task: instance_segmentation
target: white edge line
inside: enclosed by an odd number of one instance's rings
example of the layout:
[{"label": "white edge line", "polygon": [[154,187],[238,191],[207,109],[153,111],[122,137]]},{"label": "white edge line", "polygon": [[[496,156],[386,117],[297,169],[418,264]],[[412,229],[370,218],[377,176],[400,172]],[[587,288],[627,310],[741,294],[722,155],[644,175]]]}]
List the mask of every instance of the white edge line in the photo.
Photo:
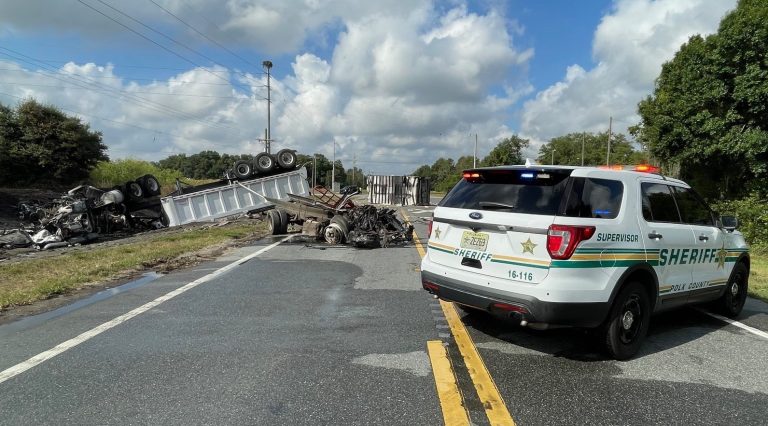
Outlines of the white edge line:
[{"label": "white edge line", "polygon": [[740,328],[758,336],[768,339],[768,333],[731,319],[717,314],[705,311],[700,309],[700,312],[704,313],[710,316],[722,321]]},{"label": "white edge line", "polygon": [[215,271],[174,290],[126,313],[93,328],[50,349],[32,357],[20,363],[0,372],[0,384],[16,376],[104,332],[173,298],[220,275],[225,273],[275,247],[293,237],[291,235],[227,265]]}]

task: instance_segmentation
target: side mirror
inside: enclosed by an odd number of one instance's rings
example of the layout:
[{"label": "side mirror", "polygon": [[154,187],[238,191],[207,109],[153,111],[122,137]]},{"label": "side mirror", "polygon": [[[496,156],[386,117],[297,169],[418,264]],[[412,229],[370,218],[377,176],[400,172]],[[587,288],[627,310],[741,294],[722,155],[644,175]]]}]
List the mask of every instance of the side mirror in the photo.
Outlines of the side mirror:
[{"label": "side mirror", "polygon": [[722,224],[722,228],[729,232],[733,232],[738,227],[739,223],[737,217],[733,216],[722,216],[720,220],[721,224]]}]

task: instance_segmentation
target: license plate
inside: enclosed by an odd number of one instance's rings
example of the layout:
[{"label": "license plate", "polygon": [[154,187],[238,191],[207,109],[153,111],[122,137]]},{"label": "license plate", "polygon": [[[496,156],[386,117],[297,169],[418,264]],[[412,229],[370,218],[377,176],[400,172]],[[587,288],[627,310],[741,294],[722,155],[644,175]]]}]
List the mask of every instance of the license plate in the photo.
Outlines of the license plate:
[{"label": "license plate", "polygon": [[485,251],[487,247],[489,235],[485,233],[479,233],[468,231],[464,231],[461,240],[460,247],[466,249],[470,249],[480,251]]}]

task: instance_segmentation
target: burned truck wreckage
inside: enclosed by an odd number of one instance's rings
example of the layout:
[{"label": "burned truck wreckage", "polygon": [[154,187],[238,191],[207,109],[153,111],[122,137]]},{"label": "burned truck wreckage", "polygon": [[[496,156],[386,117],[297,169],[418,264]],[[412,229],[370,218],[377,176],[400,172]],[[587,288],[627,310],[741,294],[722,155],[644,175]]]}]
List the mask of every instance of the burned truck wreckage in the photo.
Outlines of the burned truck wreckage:
[{"label": "burned truck wreckage", "polygon": [[88,185],[78,186],[55,198],[49,197],[44,201],[20,200],[17,206],[18,218],[21,226],[16,229],[0,229],[0,248],[10,249],[31,247],[44,250],[118,238],[138,232],[195,223],[204,223],[236,216],[259,217],[266,221],[271,235],[286,234],[290,226],[295,226],[291,230],[313,239],[331,244],[347,244],[363,248],[383,247],[412,240],[413,226],[402,223],[395,210],[371,205],[357,205],[351,198],[360,192],[355,186],[336,194],[319,185],[309,190],[304,167],[257,178],[248,181],[230,180],[181,189],[177,182],[177,191],[161,199],[159,182],[153,175],[146,175],[125,184],[108,189],[101,189]]},{"label": "burned truck wreckage", "polygon": [[352,201],[352,197],[360,192],[354,186],[338,195],[320,186],[315,186],[312,198],[288,194],[288,201],[266,198],[277,207],[266,212],[269,228],[273,235],[286,233],[289,225],[301,226],[302,234],[332,244],[340,244],[347,243],[360,248],[388,247],[392,243],[412,242],[414,226],[404,224],[397,217],[395,210],[368,205],[358,205]]},{"label": "burned truck wreckage", "polygon": [[153,175],[145,175],[135,180],[111,189],[101,189],[88,185],[81,185],[70,190],[60,197],[51,201],[26,201],[18,204],[18,218],[22,225],[21,229],[5,232],[0,235],[0,244],[10,248],[34,246],[39,249],[49,249],[85,243],[96,239],[103,235],[117,233],[121,231],[130,232],[162,228],[168,225],[161,209],[159,200],[160,188],[158,180]]}]

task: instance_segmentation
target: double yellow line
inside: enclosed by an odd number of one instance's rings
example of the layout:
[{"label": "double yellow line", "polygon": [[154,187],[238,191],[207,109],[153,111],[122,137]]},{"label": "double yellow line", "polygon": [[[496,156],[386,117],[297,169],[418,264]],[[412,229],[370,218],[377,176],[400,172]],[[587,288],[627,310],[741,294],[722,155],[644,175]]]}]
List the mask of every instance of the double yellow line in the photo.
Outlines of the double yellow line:
[{"label": "double yellow line", "polygon": [[[479,398],[491,425],[516,425],[513,420],[495,384],[472,339],[460,318],[453,303],[440,300],[440,304]],[[428,341],[427,346],[432,365],[444,420],[446,425],[470,425],[469,415],[460,393],[455,375],[450,363],[447,352],[441,341]],[[423,245],[414,231],[413,239],[419,254],[422,258],[426,255]],[[410,223],[410,217],[401,209],[402,216]]]}]

